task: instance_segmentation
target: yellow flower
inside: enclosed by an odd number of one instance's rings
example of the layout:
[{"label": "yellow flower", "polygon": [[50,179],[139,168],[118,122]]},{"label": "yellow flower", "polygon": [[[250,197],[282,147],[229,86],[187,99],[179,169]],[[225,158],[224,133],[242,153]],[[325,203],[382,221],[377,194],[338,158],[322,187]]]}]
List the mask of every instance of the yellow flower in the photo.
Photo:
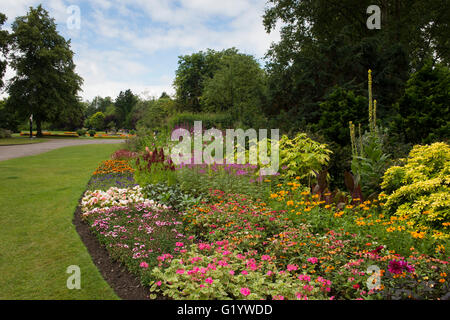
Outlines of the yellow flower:
[{"label": "yellow flower", "polygon": [[295,203],[291,200],[290,200],[286,202],[287,206],[290,206],[294,204]]},{"label": "yellow flower", "polygon": [[414,231],[410,232],[413,238],[422,239],[425,237],[426,233],[424,232],[417,231]]},{"label": "yellow flower", "polygon": [[271,198],[274,199],[272,198],[277,198],[278,196],[278,194],[271,194]]}]

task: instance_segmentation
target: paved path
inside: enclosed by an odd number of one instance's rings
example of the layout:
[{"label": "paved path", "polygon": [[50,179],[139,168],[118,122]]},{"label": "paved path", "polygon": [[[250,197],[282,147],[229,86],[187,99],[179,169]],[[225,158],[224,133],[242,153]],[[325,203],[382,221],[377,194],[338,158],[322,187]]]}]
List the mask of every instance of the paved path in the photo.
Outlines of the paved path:
[{"label": "paved path", "polygon": [[118,144],[126,141],[122,139],[95,139],[91,140],[79,139],[50,139],[49,141],[32,144],[20,145],[4,146],[0,146],[0,161],[21,157],[39,154],[55,149],[68,146],[84,145],[89,144]]}]

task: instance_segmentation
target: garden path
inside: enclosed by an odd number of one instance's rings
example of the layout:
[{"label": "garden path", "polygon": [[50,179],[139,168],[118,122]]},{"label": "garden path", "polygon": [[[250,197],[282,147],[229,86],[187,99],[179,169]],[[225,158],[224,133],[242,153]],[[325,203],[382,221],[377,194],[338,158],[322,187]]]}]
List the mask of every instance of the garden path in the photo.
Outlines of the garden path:
[{"label": "garden path", "polygon": [[116,144],[126,142],[122,139],[95,139],[91,140],[60,139],[49,139],[49,141],[33,144],[18,145],[4,146],[0,146],[0,161],[21,157],[39,154],[55,149],[63,147],[70,146],[93,144]]}]

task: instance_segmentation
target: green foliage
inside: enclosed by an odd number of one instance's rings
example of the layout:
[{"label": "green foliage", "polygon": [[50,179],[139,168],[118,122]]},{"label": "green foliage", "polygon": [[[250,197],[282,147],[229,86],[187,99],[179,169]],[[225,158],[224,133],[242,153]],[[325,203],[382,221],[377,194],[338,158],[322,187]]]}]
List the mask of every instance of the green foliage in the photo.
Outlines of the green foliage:
[{"label": "green foliage", "polygon": [[88,132],[91,137],[93,137],[96,133],[96,131],[94,130],[89,130]]},{"label": "green foliage", "polygon": [[266,83],[265,74],[254,57],[249,55],[235,53],[231,55],[224,56],[221,60],[219,69],[214,74],[212,78],[205,80],[204,88],[201,100],[202,110],[210,112],[229,112],[233,118],[239,121],[245,126],[256,128],[264,126],[266,121],[262,113],[263,107],[266,103]]},{"label": "green foliage", "polygon": [[174,115],[168,119],[168,128],[172,129],[181,126],[188,128],[194,128],[194,121],[202,121],[202,127],[206,129],[213,128],[224,129],[233,127],[233,117],[228,113],[194,113],[184,112],[182,113],[178,113]]},{"label": "green foliage", "polygon": [[180,212],[199,204],[199,203],[205,197],[201,195],[197,196],[193,196],[190,194],[182,191],[178,184],[168,185],[165,183],[159,183],[155,184],[149,184],[144,186],[142,192],[146,199],[150,199],[156,201],[156,202],[170,207],[176,211]]},{"label": "green foliage", "polygon": [[77,133],[80,137],[84,137],[87,131],[86,129],[79,129],[76,131]]},{"label": "green foliage", "polygon": [[202,97],[204,85],[206,80],[212,78],[215,73],[219,69],[221,57],[237,53],[237,50],[233,48],[218,52],[210,49],[205,52],[201,51],[190,55],[180,56],[179,58],[174,85],[176,89],[176,100],[180,110],[192,112],[201,112],[200,99],[201,95]]},{"label": "green foliage", "polygon": [[94,128],[99,131],[104,129],[105,115],[101,112],[97,112],[89,118],[89,122],[90,126]]},{"label": "green foliage", "polygon": [[387,194],[385,205],[390,213],[406,217],[418,225],[431,226],[436,229],[445,229],[443,223],[450,223],[450,148],[448,144],[440,142],[422,146],[418,145],[414,146],[403,166],[394,166],[390,168],[385,172],[381,186]]},{"label": "green foliage", "polygon": [[14,131],[18,131],[18,128],[19,122],[16,114],[7,103],[6,100],[1,100],[0,103],[0,128],[8,129],[9,130]]},{"label": "green foliage", "polygon": [[8,87],[9,98],[8,103],[19,112],[21,117],[25,118],[33,114],[37,128],[38,136],[42,135],[41,124],[44,121],[66,120],[77,114],[80,106],[77,95],[83,79],[75,73],[75,65],[73,61],[73,53],[70,48],[70,42],[57,33],[55,20],[50,18],[47,11],[40,5],[36,8],[31,8],[26,16],[17,17],[12,26],[12,43],[11,66],[15,69],[16,73]]},{"label": "green foliage", "polygon": [[300,181],[309,185],[312,179],[321,171],[326,167],[330,159],[331,150],[328,149],[326,144],[319,143],[311,139],[304,133],[299,133],[292,139],[285,135],[282,136],[280,140],[280,160],[281,174],[287,178],[291,179],[296,177],[300,177]]},{"label": "green foliage", "polygon": [[11,135],[11,131],[10,131],[6,129],[0,128],[0,139],[9,138],[13,137]]},{"label": "green foliage", "polygon": [[433,65],[430,61],[425,66],[411,76],[407,83],[404,95],[400,99],[396,105],[399,115],[395,122],[394,130],[399,133],[403,133],[406,140],[413,143],[428,143],[450,138],[450,110],[449,106],[450,96],[450,72],[449,68],[440,64]]},{"label": "green foliage", "polygon": [[[6,57],[8,53],[9,49],[9,44],[10,40],[8,31],[6,30],[2,30],[2,25],[6,22],[7,18],[3,13],[0,13],[0,52],[4,58],[5,57]],[[6,59],[1,59],[0,62],[0,88],[1,90],[4,84],[3,81],[3,77],[6,71],[7,62]]]},{"label": "green foliage", "polygon": [[382,136],[374,132],[367,132],[362,136],[360,136],[355,146],[357,151],[353,155],[351,164],[351,168],[356,177],[356,181],[361,187],[362,192],[366,197],[373,196],[380,192],[380,183],[383,175],[389,164],[390,155],[383,152],[383,140]]},{"label": "green foliage", "polygon": [[161,98],[157,100],[153,100],[141,102],[146,105],[141,118],[137,122],[136,127],[142,128],[146,128],[154,130],[162,130],[166,126],[166,122],[168,117],[175,112],[175,101],[169,98]]},{"label": "green foliage", "polygon": [[221,190],[227,193],[234,194],[242,194],[255,199],[261,199],[266,197],[270,193],[271,184],[263,183],[262,178],[257,176],[259,167],[247,164],[211,164],[213,165],[201,164],[198,165],[190,164],[184,166],[176,171],[179,185],[183,191],[196,196],[203,196],[208,194],[212,190]]},{"label": "green foliage", "polygon": [[271,47],[267,54],[268,62],[270,108],[267,114],[281,116],[278,123],[291,126],[285,130],[318,123],[321,117],[320,101],[324,101],[331,88],[336,85],[348,90],[354,90],[356,95],[363,95],[365,88],[365,70],[372,69],[378,74],[374,79],[378,94],[380,116],[385,119],[396,114],[392,106],[400,97],[411,68],[418,70],[428,58],[448,64],[450,60],[448,45],[448,12],[441,9],[447,7],[446,0],[429,1],[417,0],[409,1],[407,5],[401,0],[379,2],[382,12],[382,25],[380,30],[370,30],[365,26],[368,16],[366,12],[369,5],[378,4],[367,0],[360,1],[346,0],[335,2],[321,1],[269,0],[263,19],[266,31],[270,31],[281,23],[281,39]]},{"label": "green foliage", "polygon": [[118,126],[124,128],[131,129],[131,121],[132,111],[134,107],[138,101],[138,98],[134,95],[130,89],[125,91],[121,91],[115,101],[116,110],[116,114],[118,119]]},{"label": "green foliage", "polygon": [[319,122],[312,127],[315,131],[319,131],[327,140],[335,142],[342,146],[348,145],[348,131],[347,126],[350,120],[359,123],[367,122],[366,107],[367,109],[367,99],[362,96],[356,96],[353,91],[348,91],[340,87],[335,87],[331,93],[329,94],[324,102],[319,105],[322,113]]}]

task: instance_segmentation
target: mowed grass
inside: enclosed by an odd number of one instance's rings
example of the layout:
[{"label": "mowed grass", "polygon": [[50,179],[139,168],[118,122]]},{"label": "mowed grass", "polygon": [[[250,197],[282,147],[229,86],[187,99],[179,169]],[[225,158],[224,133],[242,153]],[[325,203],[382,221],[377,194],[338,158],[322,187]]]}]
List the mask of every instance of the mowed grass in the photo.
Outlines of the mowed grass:
[{"label": "mowed grass", "polygon": [[[115,293],[104,280],[92,261],[88,252],[78,235],[72,222],[75,209],[90,177],[100,161],[107,159],[113,151],[119,148],[120,144],[108,144],[106,145],[90,145],[67,147],[34,156],[13,159],[0,162],[0,299],[118,299]],[[69,275],[65,272],[69,265],[78,265],[81,270],[81,289],[69,290],[66,285]]]},{"label": "mowed grass", "polygon": [[36,138],[30,139],[27,137],[13,137],[9,138],[4,138],[0,139],[0,146],[5,145],[10,145],[27,144],[31,144],[38,143],[46,141],[48,141],[48,139],[42,138]]}]

